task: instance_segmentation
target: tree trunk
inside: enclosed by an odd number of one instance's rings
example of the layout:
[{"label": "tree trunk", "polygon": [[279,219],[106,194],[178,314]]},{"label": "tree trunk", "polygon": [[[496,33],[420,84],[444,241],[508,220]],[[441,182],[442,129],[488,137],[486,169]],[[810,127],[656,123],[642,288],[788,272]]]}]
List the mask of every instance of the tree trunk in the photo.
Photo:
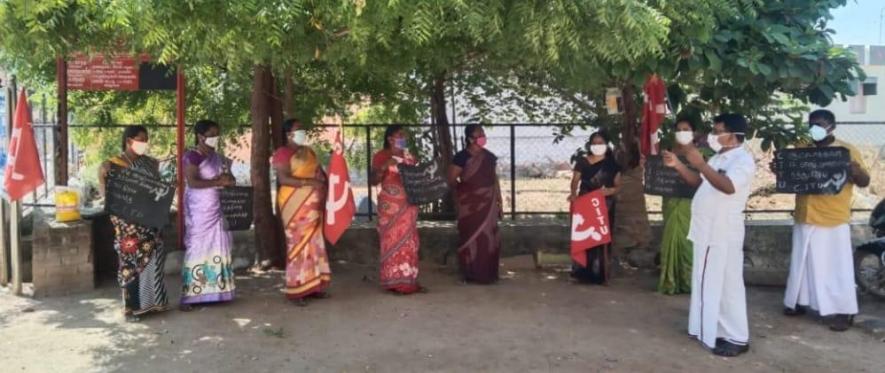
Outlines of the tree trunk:
[{"label": "tree trunk", "polygon": [[284,92],[282,104],[282,109],[283,113],[286,118],[293,118],[295,115],[295,103],[294,105],[295,89],[292,74],[290,69],[287,69],[285,73],[284,80]]},{"label": "tree trunk", "polygon": [[[446,112],[446,104],[445,91],[446,79],[444,73],[434,78],[431,90],[431,114],[434,126],[434,132],[436,140],[436,154],[439,161],[439,167],[446,172],[450,167],[454,154],[453,140],[451,134],[451,130]],[[453,216],[455,211],[453,197],[451,193],[442,202],[440,213],[444,216]]]},{"label": "tree trunk", "polygon": [[271,124],[271,142],[273,146],[272,149],[276,149],[285,145],[286,143],[285,134],[282,129],[283,113],[283,103],[277,88],[277,82],[272,72],[268,72],[267,76],[268,82],[267,98],[269,103],[270,118]]},{"label": "tree trunk", "polygon": [[623,146],[622,161],[623,168],[635,168],[638,164],[638,153],[639,149],[638,134],[639,125],[637,105],[635,99],[635,87],[631,84],[627,84],[622,88],[623,103],[624,105],[622,146]]},{"label": "tree trunk", "polygon": [[653,266],[654,253],[649,249],[651,238],[651,232],[643,186],[643,170],[639,165],[639,145],[638,141],[639,119],[636,100],[636,93],[635,88],[631,83],[623,87],[624,119],[621,145],[620,162],[623,168],[616,212],[617,216],[613,230],[613,255],[621,260],[625,260],[634,266],[649,267]]},{"label": "tree trunk", "polygon": [[269,66],[257,65],[254,68],[253,86],[251,102],[251,168],[250,175],[254,190],[253,199],[253,209],[255,229],[255,245],[257,250],[259,265],[264,269],[274,266],[280,266],[282,257],[278,237],[276,218],[273,213],[273,205],[271,197],[269,170],[270,130],[269,126],[270,108],[268,97],[270,78],[271,74]]}]

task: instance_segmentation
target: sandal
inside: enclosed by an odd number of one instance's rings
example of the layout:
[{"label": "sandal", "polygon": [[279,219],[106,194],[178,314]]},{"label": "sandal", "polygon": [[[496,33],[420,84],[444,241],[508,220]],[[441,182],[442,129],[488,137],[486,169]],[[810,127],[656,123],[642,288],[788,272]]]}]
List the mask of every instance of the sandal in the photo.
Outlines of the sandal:
[{"label": "sandal", "polygon": [[295,306],[300,307],[304,307],[308,306],[308,301],[303,298],[299,298],[291,301]]},{"label": "sandal", "polygon": [[853,324],[854,319],[854,315],[839,314],[832,317],[829,323],[829,329],[836,332],[843,332],[848,330]]},{"label": "sandal", "polygon": [[749,345],[739,345],[723,340],[720,344],[717,339],[717,347],[712,350],[713,354],[718,356],[727,357],[735,357],[739,355],[743,354],[749,351]]},{"label": "sandal", "polygon": [[805,315],[807,311],[806,307],[797,304],[795,308],[785,307],[782,313],[786,316],[798,316]]}]

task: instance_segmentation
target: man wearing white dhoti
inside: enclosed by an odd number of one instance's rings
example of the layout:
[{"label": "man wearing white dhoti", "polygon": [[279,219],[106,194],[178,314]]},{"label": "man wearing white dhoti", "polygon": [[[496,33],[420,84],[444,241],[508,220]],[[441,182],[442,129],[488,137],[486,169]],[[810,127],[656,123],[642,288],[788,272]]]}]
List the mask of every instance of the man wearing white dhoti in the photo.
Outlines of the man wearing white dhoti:
[{"label": "man wearing white dhoti", "polygon": [[746,304],[746,296],[743,278],[743,244],[745,232],[743,212],[751,191],[751,186],[755,173],[755,162],[752,155],[743,144],[748,127],[746,119],[740,114],[724,114],[714,118],[713,133],[708,136],[710,147],[717,152],[707,163],[695,147],[685,152],[688,162],[698,173],[683,165],[672,153],[664,152],[664,163],[676,169],[686,182],[699,187],[692,201],[689,237],[694,247],[692,289],[688,332],[719,356],[736,356],[749,351],[749,335]]},{"label": "man wearing white dhoti", "polygon": [[836,139],[833,134],[836,124],[835,114],[826,110],[816,110],[809,115],[810,133],[816,147],[843,147],[849,150],[851,161],[847,182],[839,194],[831,195],[797,195],[790,271],[784,301],[784,314],[790,316],[805,315],[807,306],[819,312],[826,320],[831,330],[846,331],[853,322],[853,317],[858,311],[849,223],[854,184],[865,188],[871,180],[858,150],[849,144]]}]

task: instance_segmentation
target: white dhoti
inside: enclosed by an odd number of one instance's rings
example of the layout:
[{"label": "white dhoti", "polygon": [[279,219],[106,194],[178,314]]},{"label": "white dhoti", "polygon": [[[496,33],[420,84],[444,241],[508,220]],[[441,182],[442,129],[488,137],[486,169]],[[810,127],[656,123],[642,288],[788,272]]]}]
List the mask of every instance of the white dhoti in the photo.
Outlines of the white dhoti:
[{"label": "white dhoti", "polygon": [[796,224],[793,229],[793,242],[789,276],[784,301],[785,307],[794,308],[798,305],[807,306],[817,311],[823,316],[838,314],[854,315],[858,313],[858,307],[855,284],[854,268],[849,225],[845,224],[830,228],[807,224]]},{"label": "white dhoti", "polygon": [[746,301],[746,294],[743,277],[743,240],[743,239],[706,245],[694,244],[693,274],[690,313],[689,318],[689,334],[696,337],[710,348],[715,348],[716,338],[722,338],[729,342],[739,345],[748,345],[749,335]]}]

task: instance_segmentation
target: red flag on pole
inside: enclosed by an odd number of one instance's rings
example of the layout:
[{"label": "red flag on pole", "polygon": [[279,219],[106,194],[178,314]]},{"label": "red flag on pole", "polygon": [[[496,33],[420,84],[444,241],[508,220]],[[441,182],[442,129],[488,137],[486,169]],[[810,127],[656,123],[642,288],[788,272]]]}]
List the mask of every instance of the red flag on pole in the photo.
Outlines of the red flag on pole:
[{"label": "red flag on pole", "polygon": [[640,134],[640,148],[643,155],[658,154],[658,150],[657,131],[667,112],[667,96],[665,83],[657,75],[653,75],[648,78],[644,87],[644,91],[645,101],[643,107],[643,113]]},{"label": "red flag on pole", "polygon": [[333,244],[337,242],[352,222],[356,209],[349,179],[347,164],[343,152],[342,130],[339,128],[336,138],[333,152],[331,156],[328,175],[328,192],[326,204],[326,214],[324,228],[324,234],[326,239]]},{"label": "red flag on pole", "polygon": [[587,266],[585,253],[588,249],[611,242],[611,235],[607,207],[603,193],[598,190],[583,195],[574,200],[571,207],[571,247],[570,252],[574,261],[585,267]]},{"label": "red flag on pole", "polygon": [[9,154],[4,177],[4,185],[10,201],[17,201],[44,183],[44,175],[41,166],[33,131],[30,111],[25,90],[22,89],[17,100],[13,128],[8,147]]}]

